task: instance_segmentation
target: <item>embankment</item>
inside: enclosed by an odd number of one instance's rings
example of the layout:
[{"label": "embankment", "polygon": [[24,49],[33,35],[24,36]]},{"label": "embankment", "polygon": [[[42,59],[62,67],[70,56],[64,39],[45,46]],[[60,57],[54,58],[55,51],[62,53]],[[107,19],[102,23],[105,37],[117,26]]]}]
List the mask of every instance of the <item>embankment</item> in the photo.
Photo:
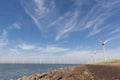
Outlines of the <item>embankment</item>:
[{"label": "embankment", "polygon": [[62,68],[51,71],[44,73],[40,73],[34,74],[30,76],[25,76],[17,80],[120,80],[120,64],[87,64],[85,65],[80,65],[66,68]]}]

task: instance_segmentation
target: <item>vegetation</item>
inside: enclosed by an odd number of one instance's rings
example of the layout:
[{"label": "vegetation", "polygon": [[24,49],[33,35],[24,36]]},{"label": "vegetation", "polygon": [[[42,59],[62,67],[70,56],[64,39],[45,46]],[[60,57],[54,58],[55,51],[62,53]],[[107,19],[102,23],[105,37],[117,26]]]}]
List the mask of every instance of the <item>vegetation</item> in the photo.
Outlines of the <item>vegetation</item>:
[{"label": "vegetation", "polygon": [[110,60],[102,62],[98,62],[101,63],[105,63],[103,64],[112,63],[120,63],[120,59],[113,59],[115,60]]}]

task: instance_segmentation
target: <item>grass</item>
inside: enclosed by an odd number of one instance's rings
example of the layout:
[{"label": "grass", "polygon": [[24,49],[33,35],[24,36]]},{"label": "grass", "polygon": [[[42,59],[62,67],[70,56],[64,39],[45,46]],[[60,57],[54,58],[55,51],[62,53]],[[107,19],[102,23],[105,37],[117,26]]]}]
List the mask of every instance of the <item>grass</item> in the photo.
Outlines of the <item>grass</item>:
[{"label": "grass", "polygon": [[111,60],[100,62],[96,63],[98,64],[104,64],[115,63],[120,63],[120,59],[113,59],[115,60]]}]

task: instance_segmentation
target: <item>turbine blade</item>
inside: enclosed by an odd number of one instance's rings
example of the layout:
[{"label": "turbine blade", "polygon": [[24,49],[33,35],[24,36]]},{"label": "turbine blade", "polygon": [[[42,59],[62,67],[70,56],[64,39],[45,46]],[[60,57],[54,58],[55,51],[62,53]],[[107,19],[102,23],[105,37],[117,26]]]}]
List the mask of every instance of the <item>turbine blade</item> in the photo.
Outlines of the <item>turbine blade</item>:
[{"label": "turbine blade", "polygon": [[110,38],[104,41],[105,44],[114,39]]},{"label": "turbine blade", "polygon": [[117,36],[111,37],[105,41],[106,43],[113,40],[118,39],[120,38],[120,36],[118,34]]}]

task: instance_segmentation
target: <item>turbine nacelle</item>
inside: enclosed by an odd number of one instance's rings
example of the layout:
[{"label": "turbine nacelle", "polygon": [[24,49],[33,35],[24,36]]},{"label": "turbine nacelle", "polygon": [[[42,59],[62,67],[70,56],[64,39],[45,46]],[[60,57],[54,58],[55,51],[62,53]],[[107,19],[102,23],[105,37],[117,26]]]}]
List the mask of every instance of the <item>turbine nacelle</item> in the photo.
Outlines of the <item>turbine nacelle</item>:
[{"label": "turbine nacelle", "polygon": [[105,44],[109,41],[107,40],[103,41],[101,40],[98,41],[100,42],[102,46],[107,45]]},{"label": "turbine nacelle", "polygon": [[104,42],[100,45],[104,45],[102,46],[106,45],[106,42]]}]

